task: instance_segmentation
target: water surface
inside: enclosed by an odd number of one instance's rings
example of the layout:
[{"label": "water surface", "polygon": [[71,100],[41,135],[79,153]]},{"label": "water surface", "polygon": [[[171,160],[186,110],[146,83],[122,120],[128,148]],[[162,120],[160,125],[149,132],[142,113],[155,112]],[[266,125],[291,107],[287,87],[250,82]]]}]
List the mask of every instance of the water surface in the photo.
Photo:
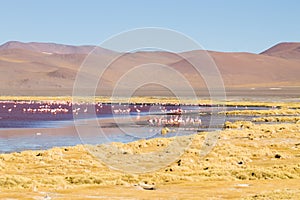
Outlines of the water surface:
[{"label": "water surface", "polygon": [[[12,152],[32,149],[33,150],[46,149],[57,146],[72,146],[84,143],[95,144],[111,142],[129,142],[141,139],[148,139],[158,137],[168,137],[192,134],[203,131],[209,131],[222,129],[224,121],[248,120],[252,118],[248,116],[229,116],[217,115],[217,111],[224,111],[225,107],[206,105],[158,105],[134,104],[130,105],[114,104],[78,104],[74,105],[67,102],[61,104],[57,103],[23,102],[0,102],[0,153]],[[227,107],[226,110],[259,109],[270,109],[265,107]],[[162,127],[168,126],[170,132],[165,135],[161,135]],[[175,124],[176,120],[179,120],[185,123]],[[212,123],[211,118],[217,119]],[[122,120],[122,123],[115,121]],[[156,120],[158,123],[151,123]]]}]

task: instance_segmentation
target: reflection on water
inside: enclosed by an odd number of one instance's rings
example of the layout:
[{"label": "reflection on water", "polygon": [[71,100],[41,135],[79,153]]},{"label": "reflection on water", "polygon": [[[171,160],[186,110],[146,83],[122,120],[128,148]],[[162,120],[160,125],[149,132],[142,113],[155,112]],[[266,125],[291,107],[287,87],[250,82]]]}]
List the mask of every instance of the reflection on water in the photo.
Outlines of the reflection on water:
[{"label": "reflection on water", "polygon": [[[208,131],[222,128],[223,124],[221,119],[225,116],[218,116],[216,112],[224,110],[222,106],[202,105],[178,105],[136,104],[106,104],[102,103],[90,104],[73,104],[69,102],[50,102],[46,103],[38,102],[0,102],[0,153],[7,152],[20,151],[28,149],[47,149],[56,146],[71,146],[79,144],[83,142],[77,133],[74,127],[74,119],[76,119],[76,124],[88,130],[89,126],[89,121],[100,119],[98,129],[101,129],[103,135],[97,134],[91,129],[84,139],[84,143],[95,144],[111,142],[129,142],[141,139],[146,139],[158,137],[169,137],[183,135],[193,134],[200,131]],[[264,107],[231,107],[226,110],[241,109],[267,109]],[[226,117],[226,120],[232,121],[238,119],[235,116]],[[168,133],[162,135],[162,128],[168,127]],[[215,123],[211,123],[212,116],[216,117]],[[242,115],[237,117],[245,119]]]}]

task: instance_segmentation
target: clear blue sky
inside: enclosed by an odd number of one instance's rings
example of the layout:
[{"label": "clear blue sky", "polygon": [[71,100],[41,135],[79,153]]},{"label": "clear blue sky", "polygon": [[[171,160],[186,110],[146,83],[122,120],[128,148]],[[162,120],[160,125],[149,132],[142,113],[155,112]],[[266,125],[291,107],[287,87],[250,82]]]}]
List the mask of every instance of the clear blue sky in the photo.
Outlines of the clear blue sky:
[{"label": "clear blue sky", "polygon": [[220,51],[244,51],[257,53],[279,42],[288,41],[300,41],[300,1],[296,0],[205,0],[184,0],[116,0],[96,1],[54,0],[43,1],[37,0],[0,0],[1,9],[0,14],[1,25],[0,38],[0,43],[15,40],[25,42],[35,41],[40,42],[51,42],[75,45],[93,44],[97,45],[109,37],[122,31],[143,27],[162,27],[177,30],[191,37],[199,43],[206,49]]}]

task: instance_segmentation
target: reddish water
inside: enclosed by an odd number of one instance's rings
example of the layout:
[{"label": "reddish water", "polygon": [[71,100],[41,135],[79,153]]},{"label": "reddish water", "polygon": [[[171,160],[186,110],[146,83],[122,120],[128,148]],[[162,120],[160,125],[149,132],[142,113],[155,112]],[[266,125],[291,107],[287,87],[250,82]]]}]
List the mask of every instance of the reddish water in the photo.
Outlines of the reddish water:
[{"label": "reddish water", "polygon": [[[122,104],[104,104],[100,103],[92,104],[72,104],[68,102],[53,103],[31,102],[0,102],[0,152],[6,152],[19,151],[27,149],[45,149],[57,146],[65,146],[76,145],[82,143],[87,143],[96,144],[115,141],[122,142],[128,142],[137,140],[142,138],[146,139],[156,137],[169,137],[179,135],[193,134],[198,131],[207,130],[211,122],[212,111],[219,111],[225,109],[222,107],[213,107],[210,105],[185,105],[181,106],[177,105],[132,104],[128,105]],[[101,124],[102,135],[98,135],[94,133],[95,129],[88,129],[93,126],[88,124],[86,120],[91,121],[96,118],[101,119],[106,119],[105,123]],[[74,119],[79,122],[79,126],[84,128],[90,134],[83,138],[74,127]],[[223,116],[217,116],[217,121],[210,127],[214,129],[222,127],[224,121]],[[165,135],[161,135],[161,128],[167,126],[174,131]],[[267,109],[263,107],[240,107],[238,108],[232,107],[226,109]],[[114,117],[125,119],[125,122],[117,124]],[[135,123],[130,122],[129,118],[135,118]],[[150,120],[145,120],[142,116],[147,116]],[[233,117],[225,120],[237,120]],[[177,122],[182,122],[179,128]]]}]

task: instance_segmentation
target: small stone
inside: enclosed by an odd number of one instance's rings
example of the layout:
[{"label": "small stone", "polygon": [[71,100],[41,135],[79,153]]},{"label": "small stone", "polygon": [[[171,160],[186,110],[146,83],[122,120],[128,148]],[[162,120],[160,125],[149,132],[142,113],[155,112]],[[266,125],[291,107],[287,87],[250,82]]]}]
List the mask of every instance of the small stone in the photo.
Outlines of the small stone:
[{"label": "small stone", "polygon": [[249,187],[251,185],[247,184],[238,184],[235,186],[242,187]]},{"label": "small stone", "polygon": [[275,154],[275,158],[280,159],[281,157],[281,155],[279,154]]},{"label": "small stone", "polygon": [[181,159],[177,161],[178,166],[181,166]]},{"label": "small stone", "polygon": [[139,186],[143,188],[145,190],[156,190],[156,186],[154,185],[142,183],[140,183]]},{"label": "small stone", "polygon": [[42,153],[38,153],[38,154],[35,155],[37,156],[42,156]]}]

